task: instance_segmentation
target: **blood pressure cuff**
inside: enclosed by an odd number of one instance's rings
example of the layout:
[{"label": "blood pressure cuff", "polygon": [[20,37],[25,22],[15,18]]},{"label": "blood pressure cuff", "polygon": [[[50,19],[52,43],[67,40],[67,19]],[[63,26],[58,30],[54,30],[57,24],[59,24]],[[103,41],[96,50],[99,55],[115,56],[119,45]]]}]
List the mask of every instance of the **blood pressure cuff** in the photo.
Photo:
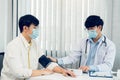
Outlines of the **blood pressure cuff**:
[{"label": "blood pressure cuff", "polygon": [[39,59],[39,63],[45,68],[52,70],[54,69],[54,67],[58,66],[58,64],[54,62],[53,62],[48,58],[44,55],[42,55]]},{"label": "blood pressure cuff", "polygon": [[45,69],[52,61],[44,55],[43,55],[39,58],[39,62]]}]

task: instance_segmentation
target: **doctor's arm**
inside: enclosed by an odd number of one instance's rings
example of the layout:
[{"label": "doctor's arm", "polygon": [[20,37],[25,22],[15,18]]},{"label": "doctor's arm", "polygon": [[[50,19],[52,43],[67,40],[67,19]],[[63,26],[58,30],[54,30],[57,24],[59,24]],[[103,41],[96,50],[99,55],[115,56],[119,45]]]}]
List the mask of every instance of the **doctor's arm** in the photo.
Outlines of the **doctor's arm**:
[{"label": "doctor's arm", "polygon": [[50,59],[54,62],[55,62],[61,65],[64,64],[69,64],[74,63],[79,60],[80,56],[80,51],[75,51],[71,52],[68,56],[60,58],[56,58],[58,59],[48,56],[49,60]]},{"label": "doctor's arm", "polygon": [[80,60],[81,52],[82,52],[81,49],[81,43],[77,43],[76,46],[75,44],[72,50],[69,54],[70,55],[60,58],[55,58],[48,56],[48,58],[49,58],[54,62],[58,63],[60,65],[64,64],[62,65],[67,64],[69,64],[74,63],[79,60]]}]

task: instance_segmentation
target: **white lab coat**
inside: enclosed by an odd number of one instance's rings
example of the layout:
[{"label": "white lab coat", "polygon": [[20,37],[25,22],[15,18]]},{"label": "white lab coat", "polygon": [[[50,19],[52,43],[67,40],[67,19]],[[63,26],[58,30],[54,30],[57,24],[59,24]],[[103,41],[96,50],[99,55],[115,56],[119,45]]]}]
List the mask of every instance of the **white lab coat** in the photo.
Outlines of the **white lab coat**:
[{"label": "white lab coat", "polygon": [[[105,47],[105,43],[101,42],[103,41],[104,41],[104,36],[102,40],[102,41],[100,42],[97,48],[96,54],[95,56],[94,63],[93,65],[97,66],[100,72],[101,71],[110,71],[112,69],[114,62],[116,51],[116,49],[114,43],[111,41],[106,37],[106,45]],[[69,56],[61,58],[61,59],[65,65],[66,64],[74,63],[79,60],[80,60],[80,55],[81,57],[81,66],[85,66],[88,58],[90,46],[90,44],[91,43],[87,42],[87,52],[85,55],[86,40],[89,38],[85,38],[76,45],[75,46],[72,52]]]},{"label": "white lab coat", "polygon": [[[30,52],[29,59],[28,61],[28,51],[29,45],[27,41],[23,36],[22,34],[16,38],[9,43],[6,50],[3,63],[3,68],[1,74],[1,80],[22,80],[26,79],[30,77],[32,73],[32,70],[34,70],[38,69],[38,63],[39,65],[38,61],[39,57],[43,54],[42,53],[40,49],[39,44],[38,42],[37,44],[35,40],[32,40],[32,44],[30,48]],[[53,69],[56,65],[54,67],[54,63],[52,66],[52,63],[49,67],[48,65],[49,69]],[[30,69],[28,66],[29,64],[28,64],[30,61]]]}]

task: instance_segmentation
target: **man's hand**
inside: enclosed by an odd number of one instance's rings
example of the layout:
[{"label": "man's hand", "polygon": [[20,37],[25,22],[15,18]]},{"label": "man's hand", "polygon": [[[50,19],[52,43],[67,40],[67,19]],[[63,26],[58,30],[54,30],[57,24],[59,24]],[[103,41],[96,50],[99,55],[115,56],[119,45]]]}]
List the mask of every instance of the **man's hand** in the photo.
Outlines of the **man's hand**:
[{"label": "man's hand", "polygon": [[54,57],[47,56],[47,59],[48,57],[51,61],[56,62],[57,62],[57,59],[53,58]]},{"label": "man's hand", "polygon": [[78,69],[80,69],[84,72],[88,72],[90,68],[88,67],[90,66],[80,66],[80,68]]},{"label": "man's hand", "polygon": [[59,66],[57,66],[52,70],[55,72],[63,74],[64,76],[68,76],[75,77],[75,74],[71,71],[63,68]]},{"label": "man's hand", "polygon": [[72,71],[64,69],[62,72],[63,75],[66,76],[76,77],[76,76]]}]

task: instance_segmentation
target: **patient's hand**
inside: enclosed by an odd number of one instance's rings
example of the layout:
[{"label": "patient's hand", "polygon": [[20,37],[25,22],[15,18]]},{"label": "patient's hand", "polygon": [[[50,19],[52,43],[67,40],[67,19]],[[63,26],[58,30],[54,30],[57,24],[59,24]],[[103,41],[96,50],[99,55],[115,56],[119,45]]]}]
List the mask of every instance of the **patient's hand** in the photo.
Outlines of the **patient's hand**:
[{"label": "patient's hand", "polygon": [[63,74],[64,76],[68,76],[75,77],[75,74],[70,70],[65,69],[59,66],[55,66],[57,67],[54,67],[53,71],[59,73]]},{"label": "patient's hand", "polygon": [[70,70],[66,70],[65,68],[62,72],[63,75],[66,76],[76,77],[76,75]]}]

